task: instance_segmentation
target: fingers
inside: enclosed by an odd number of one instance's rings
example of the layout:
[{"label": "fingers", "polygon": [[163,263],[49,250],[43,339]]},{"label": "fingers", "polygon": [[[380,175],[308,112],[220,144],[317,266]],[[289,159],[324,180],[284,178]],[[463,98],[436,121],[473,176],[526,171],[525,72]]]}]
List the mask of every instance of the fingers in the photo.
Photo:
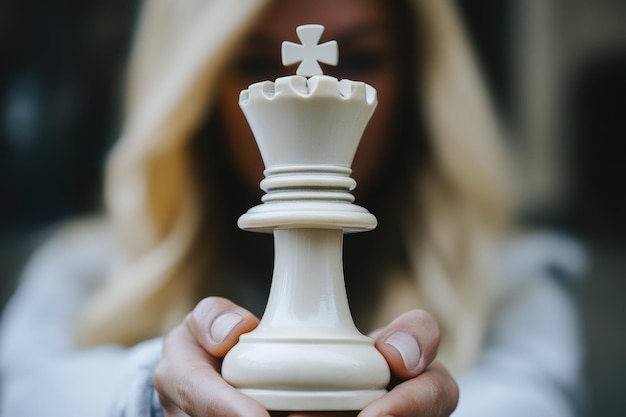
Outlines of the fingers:
[{"label": "fingers", "polygon": [[457,384],[444,367],[437,363],[433,363],[418,377],[406,381],[398,385],[387,394],[368,405],[357,417],[381,417],[385,416],[404,417],[447,417],[454,411],[458,402],[459,394]]},{"label": "fingers", "polygon": [[440,330],[437,322],[432,315],[422,310],[414,310],[400,316],[391,323],[387,327],[376,333],[375,345],[387,361],[393,374],[402,379],[408,379],[413,378],[423,372],[436,357],[440,339]]},{"label": "fingers", "polygon": [[[221,359],[236,342],[241,334],[253,330],[259,321],[246,310],[222,298],[212,297],[203,300],[165,340],[163,357],[155,372],[154,383],[167,417],[190,416],[270,416],[265,409],[257,402],[239,392],[224,381],[219,373]],[[447,416],[455,409],[458,399],[458,389],[455,382],[443,367],[433,363],[439,344],[440,334],[438,324],[431,315],[423,311],[415,310],[401,316],[376,334],[376,346],[386,359],[393,373],[406,381],[398,385],[383,397],[375,401],[360,413],[359,417],[406,416]],[[311,415],[307,413],[289,413],[290,416]],[[354,415],[344,413],[336,415],[345,416]]]},{"label": "fingers", "polygon": [[440,342],[440,330],[437,322],[432,315],[422,310],[414,310],[400,316],[385,328],[374,333],[376,347],[386,359],[393,374],[404,381],[396,386],[386,395],[367,406],[357,417],[381,417],[385,416],[404,417],[418,416],[423,417],[447,417],[454,411],[458,402],[458,385],[442,365],[434,362]]},{"label": "fingers", "polygon": [[183,323],[176,328],[165,338],[162,358],[155,371],[153,380],[166,416],[171,417],[187,416],[198,417],[222,416],[269,417],[268,413],[259,403],[244,395],[224,381],[219,372],[222,358],[237,341],[240,335],[253,329],[258,324],[258,320],[246,310],[222,298],[212,297],[202,300],[185,319]]},{"label": "fingers", "polygon": [[267,411],[257,402],[242,394],[224,381],[218,371],[220,361],[212,356],[201,347],[185,325],[180,325],[167,336],[164,343],[163,357],[156,369],[154,375],[154,386],[159,394],[160,400],[166,416],[181,416],[204,417],[215,416],[250,417],[254,416],[263,417],[268,417]]},{"label": "fingers", "polygon": [[226,299],[218,297],[210,297],[202,300],[185,319],[185,324],[191,333],[202,347],[213,356],[221,358],[236,344],[240,335],[254,329],[258,323],[258,319],[246,310]]}]

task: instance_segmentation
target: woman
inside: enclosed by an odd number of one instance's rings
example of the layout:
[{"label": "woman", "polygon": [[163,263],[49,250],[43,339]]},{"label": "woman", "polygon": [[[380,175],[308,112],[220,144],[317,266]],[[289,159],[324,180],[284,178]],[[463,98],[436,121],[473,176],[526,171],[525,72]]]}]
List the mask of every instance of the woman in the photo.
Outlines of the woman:
[{"label": "woman", "polygon": [[[580,358],[574,301],[547,269],[555,265],[563,272],[559,257],[536,257],[535,244],[565,253],[568,260],[570,247],[551,239],[512,241],[506,166],[494,119],[452,5],[447,1],[304,0],[246,1],[236,2],[199,0],[191,2],[152,1],[144,6],[129,69],[124,134],[109,158],[106,182],[107,219],[69,227],[42,250],[26,269],[24,283],[5,313],[2,356],[7,416],[33,415],[41,404],[24,399],[42,397],[47,414],[78,415],[268,415],[260,406],[222,381],[218,363],[241,334],[255,327],[265,301],[271,273],[272,243],[265,236],[237,231],[235,219],[258,201],[262,162],[237,103],[238,93],[250,83],[294,72],[277,66],[280,41],[295,40],[294,28],[306,22],[325,25],[325,36],[340,43],[340,65],[326,74],[368,82],[378,90],[379,106],[364,136],[353,166],[357,202],[376,214],[380,225],[376,231],[346,238],[345,271],[354,318],[363,332],[375,331],[376,343],[396,377],[393,390],[363,410],[361,416],[445,416],[457,406],[457,381],[462,395],[455,415],[573,415],[578,411],[571,395],[578,390]],[[410,336],[399,343],[398,332]]]}]

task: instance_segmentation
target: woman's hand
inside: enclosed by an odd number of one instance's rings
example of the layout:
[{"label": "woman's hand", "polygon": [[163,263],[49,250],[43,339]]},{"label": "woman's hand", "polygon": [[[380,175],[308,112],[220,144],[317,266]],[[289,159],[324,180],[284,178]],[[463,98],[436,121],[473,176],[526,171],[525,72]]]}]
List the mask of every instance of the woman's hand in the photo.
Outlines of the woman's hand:
[{"label": "woman's hand", "polygon": [[180,417],[184,416],[199,417],[258,417],[269,417],[269,413],[256,401],[242,394],[222,379],[220,372],[221,360],[225,355],[237,342],[240,335],[250,331],[258,325],[258,319],[246,310],[223,298],[211,297],[201,301],[179,326],[166,336],[161,360],[155,371],[154,384],[166,417]]},{"label": "woman's hand", "polygon": [[[357,417],[447,417],[455,410],[458,400],[458,388],[455,381],[442,365],[435,362],[440,339],[440,331],[437,321],[428,313],[422,310],[414,310],[400,316],[386,327],[369,335],[375,339],[375,345],[385,358],[392,372],[392,387],[386,395],[371,403],[359,413]],[[315,415],[321,417],[346,417],[357,416],[356,412],[339,412],[310,414],[300,413],[284,414],[279,416],[300,417]]]},{"label": "woman's hand", "polygon": [[[237,341],[240,335],[256,327],[258,320],[250,313],[229,301],[221,298],[212,297],[202,300],[179,326],[165,338],[163,357],[155,372],[154,383],[167,417],[191,416],[196,417],[224,416],[259,417],[268,417],[269,413],[258,403],[242,394],[223,380],[220,374],[221,360]],[[456,406],[458,399],[457,385],[445,369],[434,361],[439,343],[439,327],[433,317],[424,311],[415,310],[402,315],[385,328],[375,333],[376,346],[386,359],[394,376],[394,386],[389,393],[369,405],[359,413],[359,417],[381,417],[385,416],[404,417],[440,417],[449,416]],[[313,413],[272,413],[276,416],[311,416]],[[358,413],[316,413],[325,416],[353,416]]]},{"label": "woman's hand", "polygon": [[384,356],[391,370],[393,377],[392,388],[386,395],[370,404],[360,413],[358,417],[381,417],[385,416],[404,417],[448,417],[454,410],[458,402],[458,385],[442,365],[435,361],[440,339],[439,325],[432,315],[422,310],[414,310],[400,316],[385,328],[372,334],[377,348]]}]

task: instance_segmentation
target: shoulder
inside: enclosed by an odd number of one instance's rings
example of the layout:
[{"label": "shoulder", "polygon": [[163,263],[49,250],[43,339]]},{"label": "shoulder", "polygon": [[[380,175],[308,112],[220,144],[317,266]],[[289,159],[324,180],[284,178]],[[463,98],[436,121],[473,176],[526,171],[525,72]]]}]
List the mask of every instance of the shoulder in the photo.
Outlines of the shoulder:
[{"label": "shoulder", "polygon": [[72,220],[56,226],[49,232],[49,236],[34,253],[25,266],[24,275],[64,270],[67,274],[86,276],[90,276],[94,273],[104,270],[112,258],[114,249],[112,232],[108,222],[104,217],[90,217]]},{"label": "shoulder", "polygon": [[69,222],[46,233],[50,236],[40,246],[23,268],[17,287],[3,309],[0,325],[0,351],[0,365],[14,369],[26,369],[42,363],[58,354],[68,352],[73,348],[72,323],[76,313],[85,300],[104,280],[110,261],[113,245],[113,239],[103,218],[89,218]]},{"label": "shoulder", "polygon": [[495,292],[494,316],[496,333],[510,334],[514,328],[525,329],[523,333],[529,335],[534,330],[545,326],[543,338],[548,338],[548,334],[570,334],[572,340],[576,339],[579,328],[579,298],[583,282],[588,270],[588,252],[581,242],[568,235],[548,231],[531,233],[511,239],[502,246],[499,268],[499,279]]},{"label": "shoulder", "polygon": [[55,296],[62,299],[70,297],[80,299],[97,287],[104,281],[107,271],[110,266],[114,250],[114,239],[107,221],[102,217],[90,217],[69,221],[53,227],[49,231],[41,232],[47,236],[37,248],[23,266],[17,284],[17,288],[12,297],[12,301],[24,299],[45,299]]},{"label": "shoulder", "polygon": [[587,249],[573,237],[551,232],[540,232],[517,237],[502,247],[500,283],[494,305],[488,348],[507,354],[521,353],[538,365],[534,369],[546,369],[563,380],[570,377],[576,379],[582,355],[582,341],[580,315],[578,298],[584,277],[587,273],[588,261]]},{"label": "shoulder", "polygon": [[499,273],[503,278],[505,286],[515,287],[529,283],[534,280],[545,278],[555,281],[559,284],[571,289],[579,286],[588,270],[589,260],[588,251],[582,242],[567,234],[550,231],[543,231],[523,234],[507,239],[501,247],[499,257]]}]

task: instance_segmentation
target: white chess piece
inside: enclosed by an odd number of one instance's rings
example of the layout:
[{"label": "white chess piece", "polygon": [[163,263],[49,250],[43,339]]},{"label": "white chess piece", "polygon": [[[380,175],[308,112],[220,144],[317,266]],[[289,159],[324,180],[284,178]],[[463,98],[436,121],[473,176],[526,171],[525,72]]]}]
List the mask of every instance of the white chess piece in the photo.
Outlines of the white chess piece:
[{"label": "white chess piece", "polygon": [[244,230],[273,233],[275,244],[275,264],[267,307],[258,327],[250,333],[242,335],[239,342],[225,357],[221,374],[227,381],[271,410],[358,410],[385,393],[390,377],[388,365],[369,337],[362,335],[355,327],[349,309],[343,276],[342,245],[344,232],[371,231],[376,225],[376,218],[365,209],[353,204],[354,197],[349,193],[357,184],[350,176],[352,161],[362,134],[377,104],[376,91],[368,84],[322,75],[317,61],[336,62],[336,42],[315,47],[324,29],[319,24],[298,27],[298,34],[305,47],[297,48],[289,43],[283,44],[283,61],[289,63],[303,61],[301,73],[313,75],[310,79],[297,75],[254,84],[240,94],[240,105],[253,131],[266,168],[261,187],[267,194],[262,198],[263,204],[252,208],[240,218],[238,224]]}]

